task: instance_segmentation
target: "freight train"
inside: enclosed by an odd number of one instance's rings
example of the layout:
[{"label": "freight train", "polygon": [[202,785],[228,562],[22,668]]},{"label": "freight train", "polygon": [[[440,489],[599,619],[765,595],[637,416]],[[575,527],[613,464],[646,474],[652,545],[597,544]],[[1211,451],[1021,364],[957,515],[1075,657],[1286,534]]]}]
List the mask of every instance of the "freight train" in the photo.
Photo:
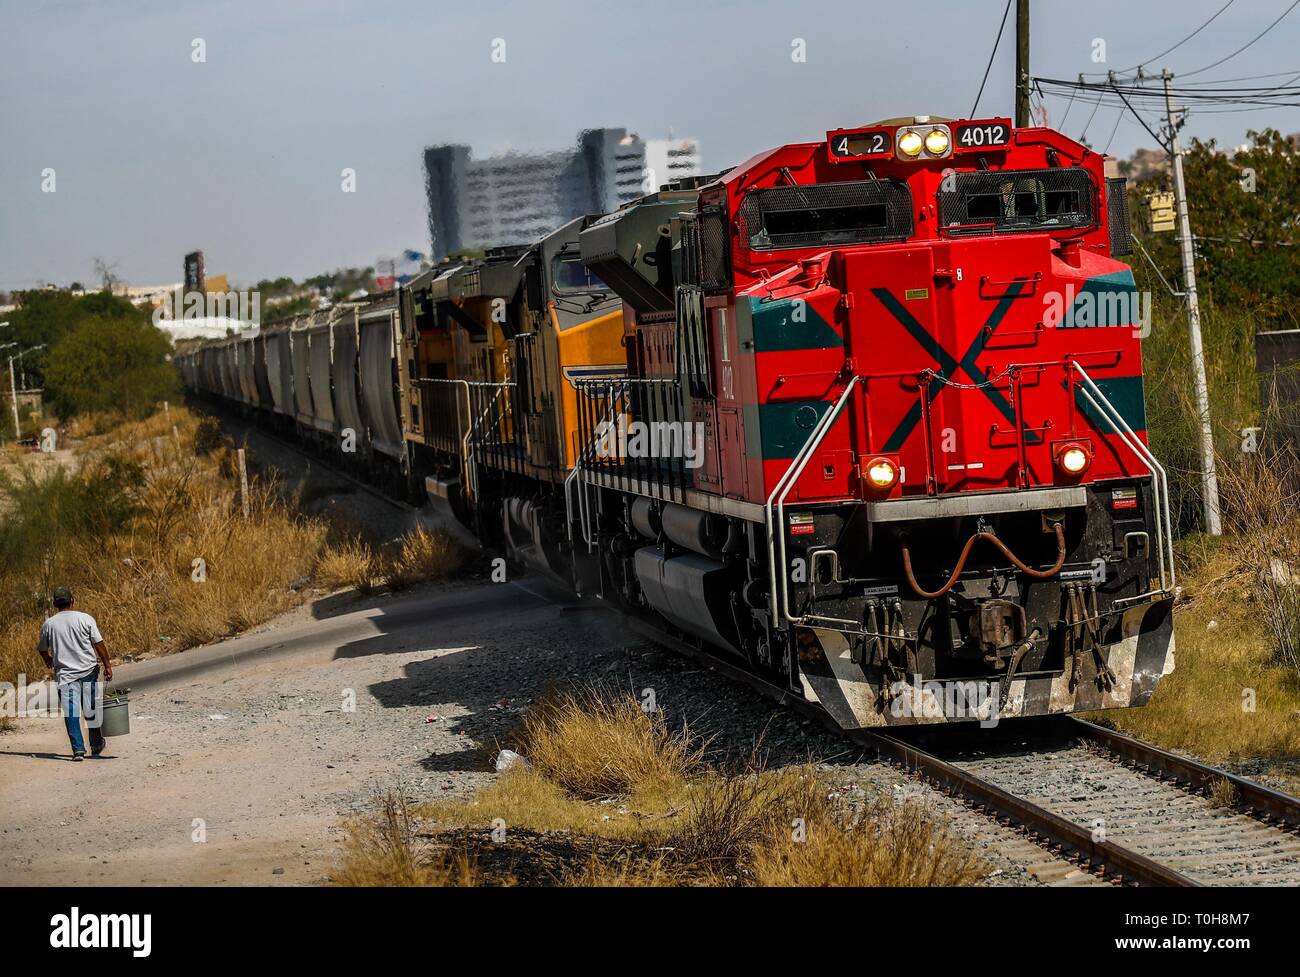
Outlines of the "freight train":
[{"label": "freight train", "polygon": [[393,491],[430,498],[519,564],[561,580],[822,709],[844,729],[1141,706],[1173,666],[1174,558],[1166,475],[1146,444],[1140,316],[1132,272],[1124,181],[1105,178],[1103,156],[1049,128],[1014,128],[1008,120],[911,117],[832,131],[816,141],[780,146],[714,176],[676,181],[611,213],[577,218],[538,241],[436,266],[392,292],[267,325],[255,336],[211,344],[177,357],[189,388],[244,408]]}]

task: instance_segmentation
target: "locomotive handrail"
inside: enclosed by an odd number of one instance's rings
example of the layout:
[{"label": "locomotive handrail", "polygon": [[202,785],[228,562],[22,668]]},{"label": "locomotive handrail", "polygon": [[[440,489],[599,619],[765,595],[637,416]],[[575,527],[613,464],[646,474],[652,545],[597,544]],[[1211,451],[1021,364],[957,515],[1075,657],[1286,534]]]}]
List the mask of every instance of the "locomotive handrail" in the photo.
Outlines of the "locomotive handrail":
[{"label": "locomotive handrail", "polygon": [[578,513],[580,527],[587,550],[591,552],[594,547],[590,526],[587,495],[588,485],[586,460],[595,458],[599,444],[608,436],[609,424],[616,421],[624,397],[614,395],[615,388],[626,380],[615,381],[609,378],[595,378],[588,380],[574,380],[575,389],[581,396],[587,388],[607,390],[610,394],[610,401],[604,417],[593,425],[592,430],[599,431],[602,424],[607,425],[603,432],[594,434],[589,445],[580,444],[573,468],[565,480],[566,519],[571,533],[572,519],[572,506],[570,500],[570,484],[576,482],[578,493]]},{"label": "locomotive handrail", "polygon": [[460,438],[462,449],[461,455],[462,463],[462,474],[467,490],[470,488],[470,479],[467,461],[468,450],[467,439],[469,435],[469,421],[472,416],[472,409],[470,404],[469,381],[462,379],[438,378],[422,378],[417,379],[418,384],[432,385],[436,384],[459,385],[464,393],[465,399],[465,416],[467,420],[467,430],[465,435]]},{"label": "locomotive handrail", "polygon": [[[768,539],[770,610],[774,622],[778,624],[783,620],[795,625],[806,619],[806,615],[794,620],[789,611],[788,578],[786,570],[786,553],[784,523],[784,501],[807,465],[813,454],[838,418],[861,377],[854,374],[832,408],[823,415],[786,471],[774,487],[765,504],[765,523]],[[778,607],[777,572],[777,552],[778,548],[782,570],[780,581],[780,601]],[[824,620],[857,625],[857,621],[842,621],[838,619],[818,618]],[[779,531],[774,533],[774,515]]]},{"label": "locomotive handrail", "polygon": [[[1174,590],[1176,580],[1171,513],[1168,490],[1168,478],[1164,469],[1147,446],[1143,444],[1112,402],[1105,396],[1083,367],[1076,361],[1071,361],[1071,365],[1086,387],[1079,392],[1085,399],[1109,424],[1124,444],[1130,448],[1146,466],[1152,475],[1153,485],[1152,497],[1154,507],[1157,538],[1157,551],[1161,590],[1167,593]],[[1166,558],[1168,579],[1166,582]],[[1140,597],[1151,596],[1143,593]]]},{"label": "locomotive handrail", "polygon": [[[514,382],[474,381],[462,379],[421,377],[416,382],[430,385],[437,384],[458,385],[464,393],[465,403],[466,431],[461,437],[463,474],[468,499],[473,500],[477,493],[477,478],[475,454],[472,444],[472,438],[483,420],[501,396],[505,389],[514,386]],[[496,388],[496,396],[485,405],[477,420],[474,416],[470,388]]]},{"label": "locomotive handrail", "polygon": [[[477,465],[477,448],[482,439],[474,437],[484,426],[484,422],[492,411],[498,407],[507,388],[515,385],[511,382],[493,382],[471,381],[472,385],[487,388],[496,388],[495,395],[490,398],[484,406],[477,420],[473,421],[466,435],[467,457],[467,464],[472,477],[472,497],[476,498],[478,486]],[[499,423],[505,418],[505,411],[498,413],[492,423]]]},{"label": "locomotive handrail", "polygon": [[[589,469],[583,462],[588,455],[593,462],[597,455],[599,445],[607,436],[608,426],[604,432],[595,434],[587,450],[580,453],[575,465],[575,471],[582,470],[578,477],[579,493],[579,509],[580,527],[589,553],[595,548],[592,530],[593,521],[589,512],[588,481],[587,476]],[[610,401],[604,418],[593,428],[598,431],[602,423],[606,424],[615,423],[623,401],[613,395],[613,384],[607,383],[610,393]]]},{"label": "locomotive handrail", "polygon": [[[574,512],[572,492],[578,490],[578,520],[589,551],[595,544],[587,492],[590,481],[589,474],[603,470],[614,470],[630,484],[638,482],[640,494],[648,494],[646,487],[651,483],[661,490],[657,497],[664,498],[663,487],[667,487],[670,500],[675,490],[685,488],[685,478],[679,469],[676,483],[669,469],[666,482],[662,477],[665,473],[662,465],[650,472],[648,462],[632,472],[626,470],[628,460],[620,446],[618,419],[624,413],[634,408],[633,392],[638,389],[653,390],[678,390],[681,382],[675,377],[620,377],[581,378],[571,382],[580,396],[580,407],[587,408],[601,394],[608,396],[608,403],[600,417],[595,412],[601,410],[600,405],[579,411],[579,444],[574,466],[565,479],[566,518],[571,530]],[[674,418],[682,406],[677,402]],[[653,411],[648,416],[654,420]]]}]

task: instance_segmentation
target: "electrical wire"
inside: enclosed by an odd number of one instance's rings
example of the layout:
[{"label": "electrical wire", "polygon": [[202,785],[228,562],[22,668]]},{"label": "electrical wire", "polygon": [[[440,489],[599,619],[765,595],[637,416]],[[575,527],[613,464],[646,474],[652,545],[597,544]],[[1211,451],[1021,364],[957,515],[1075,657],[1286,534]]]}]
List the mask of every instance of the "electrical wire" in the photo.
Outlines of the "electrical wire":
[{"label": "electrical wire", "polygon": [[1079,137],[1079,142],[1084,142],[1087,131],[1096,115],[1097,111],[1101,104],[1102,97],[1099,95],[1091,113]]},{"label": "electrical wire", "polygon": [[1077,94],[1077,89],[1072,89],[1071,92],[1070,97],[1058,128],[1064,130],[1065,123]]},{"label": "electrical wire", "polygon": [[1258,35],[1246,44],[1219,60],[1196,70],[1182,73],[1182,77],[1189,77],[1218,66],[1235,57],[1250,47],[1267,34],[1283,19],[1291,13],[1300,4],[1300,0],[1293,0],[1290,6],[1275,20]]},{"label": "electrical wire", "polygon": [[1116,115],[1116,120],[1109,137],[1102,151],[1104,154],[1108,152],[1116,136],[1120,123],[1125,118],[1125,113],[1122,108]]},{"label": "electrical wire", "polygon": [[[1129,72],[1136,71],[1149,63],[1167,55],[1181,46],[1196,36],[1230,7],[1236,0],[1229,0],[1226,4],[1191,33],[1169,48],[1129,68],[1119,70],[1116,74],[1125,74]],[[1086,74],[1097,75],[1109,75],[1107,72],[1092,72]]]},{"label": "electrical wire", "polygon": [[1300,73],[1296,73],[1291,70],[1287,70],[1274,73],[1223,79],[1216,79],[1207,81],[1187,83],[1189,87],[1195,87],[1218,84],[1278,77],[1294,74],[1295,77],[1300,77]]},{"label": "electrical wire", "polygon": [[1011,5],[1012,0],[1007,0],[999,30],[973,107],[969,117],[975,119],[977,109],[1001,40]]},{"label": "electrical wire", "polygon": [[[1300,75],[1295,75],[1285,83],[1267,88],[1223,88],[1215,90],[1198,89],[1194,90],[1178,89],[1178,98],[1190,105],[1206,106],[1221,110],[1226,106],[1238,106],[1250,111],[1255,107],[1300,107],[1300,85],[1290,85],[1291,81],[1300,80]],[[1122,85],[1118,83],[1074,82],[1058,79],[1036,78],[1035,82],[1047,92],[1060,95],[1068,88],[1076,94],[1080,91],[1096,92],[1101,106],[1115,107],[1122,102],[1131,106],[1130,99],[1162,103],[1165,98],[1163,91],[1132,85]]]}]

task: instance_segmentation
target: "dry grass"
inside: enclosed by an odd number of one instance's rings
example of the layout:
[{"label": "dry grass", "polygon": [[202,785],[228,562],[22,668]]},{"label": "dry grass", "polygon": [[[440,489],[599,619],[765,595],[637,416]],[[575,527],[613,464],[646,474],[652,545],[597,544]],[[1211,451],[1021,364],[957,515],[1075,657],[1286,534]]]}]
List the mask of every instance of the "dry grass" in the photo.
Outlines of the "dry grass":
[{"label": "dry grass", "polygon": [[1229,544],[1243,568],[1253,576],[1254,588],[1252,593],[1269,634],[1274,661],[1300,677],[1300,473],[1300,461],[1294,448],[1284,443],[1265,452],[1244,453],[1221,467],[1222,506],[1228,529],[1238,537]]},{"label": "dry grass", "polygon": [[987,871],[987,867],[970,849],[967,843],[953,834],[947,824],[916,802],[897,803],[882,797],[850,817],[825,817],[805,825],[801,837],[792,832],[784,839],[770,842],[756,849],[753,861],[755,883],[765,886],[872,886],[945,887],[974,885]]},{"label": "dry grass", "polygon": [[550,697],[525,715],[519,735],[538,774],[579,799],[601,800],[641,792],[670,789],[696,770],[702,761],[704,745],[694,742],[689,730],[670,732],[661,714],[645,712],[638,701],[630,696],[608,695],[594,688]]},{"label": "dry grass", "polygon": [[1300,682],[1294,672],[1277,665],[1267,629],[1252,594],[1253,582],[1234,546],[1229,543],[1179,578],[1187,599],[1175,609],[1176,665],[1174,673],[1162,680],[1150,702],[1143,708],[1101,714],[1118,728],[1150,743],[1187,752],[1215,763],[1244,758],[1294,757],[1300,754]]},{"label": "dry grass", "polygon": [[345,855],[342,865],[330,878],[332,884],[343,886],[427,887],[473,886],[479,883],[478,867],[468,853],[459,852],[454,855],[432,851],[417,838],[408,800],[399,787],[376,798],[376,813],[349,824],[344,845]]},{"label": "dry grass", "polygon": [[765,769],[761,761],[753,757],[748,770],[729,774],[711,773],[701,778],[689,793],[687,806],[671,828],[671,842],[676,858],[697,870],[724,880],[735,881],[756,854],[788,834],[797,825],[830,817],[826,786],[811,768]]},{"label": "dry grass", "polygon": [[[325,526],[296,517],[282,505],[272,484],[254,482],[250,490],[250,517],[245,521],[230,472],[228,448],[202,458],[193,451],[200,420],[185,411],[173,408],[168,414],[128,424],[86,439],[77,452],[77,472],[89,479],[102,478],[104,489],[123,493],[132,513],[106,535],[42,530],[28,543],[40,548],[33,565],[4,575],[5,602],[13,613],[0,632],[0,675],[42,675],[45,668],[33,651],[50,588],[64,581],[73,588],[78,608],[98,618],[113,656],[173,651],[237,633],[299,602],[293,585],[305,585],[325,541]],[[24,491],[39,493],[41,485],[33,482]],[[71,505],[79,498],[67,491]]]},{"label": "dry grass", "polygon": [[601,858],[594,855],[564,879],[565,885],[582,888],[651,888],[677,886],[690,883],[690,879],[674,869],[665,855],[647,856],[628,851],[618,858]]},{"label": "dry grass", "polygon": [[[34,649],[51,588],[64,582],[73,588],[78,608],[97,617],[112,656],[168,653],[236,634],[304,601],[313,586],[393,589],[448,576],[460,566],[463,554],[451,542],[420,527],[376,553],[349,539],[335,546],[325,521],[295,514],[274,480],[253,478],[250,483],[248,519],[244,517],[235,472],[234,450],[214,420],[174,407],[142,421],[115,425],[96,418],[75,419],[66,430],[79,438],[72,464],[33,466],[33,474],[10,473],[0,488],[0,508],[31,523],[0,535],[11,556],[0,559],[0,680],[43,677],[47,670]],[[59,518],[49,516],[50,503],[57,503]],[[94,528],[69,530],[70,521]]]},{"label": "dry grass", "polygon": [[[986,868],[950,830],[947,824],[916,805],[896,805],[888,797],[858,808],[836,799],[826,776],[809,765],[770,770],[756,754],[734,771],[705,765],[702,746],[688,730],[670,731],[660,716],[647,716],[632,696],[591,689],[555,696],[526,716],[517,744],[532,764],[513,768],[469,799],[432,802],[417,809],[419,819],[436,827],[435,835],[456,837],[465,832],[483,838],[492,827],[569,839],[573,855],[564,869],[543,871],[546,883],[577,886],[960,885],[976,883]],[[529,859],[536,850],[526,845],[512,852],[512,858]],[[339,878],[366,875],[346,868]]]},{"label": "dry grass", "polygon": [[444,580],[454,576],[465,563],[465,551],[448,537],[434,533],[418,524],[399,539],[376,549],[355,535],[347,535],[323,554],[316,567],[316,579],[324,586],[331,588],[352,587],[364,594],[405,589],[421,583]]},{"label": "dry grass", "polygon": [[347,537],[322,554],[316,565],[316,577],[322,586],[331,590],[347,588],[355,588],[365,593],[373,592],[375,582],[373,550],[364,541],[354,537]]},{"label": "dry grass", "polygon": [[1214,781],[1209,790],[1209,797],[1215,803],[1223,807],[1232,808],[1236,806],[1240,799],[1238,791],[1234,784],[1228,779],[1223,776]]},{"label": "dry grass", "polygon": [[1214,762],[1256,758],[1293,758],[1300,754],[1300,670],[1295,655],[1300,636],[1300,519],[1294,485],[1297,469],[1293,454],[1251,454],[1222,460],[1220,475],[1226,534],[1221,540],[1193,536],[1180,545],[1184,560],[1179,579],[1185,598],[1175,610],[1176,670],[1160,684],[1146,708],[1105,713],[1116,726],[1150,742],[1188,752]]}]

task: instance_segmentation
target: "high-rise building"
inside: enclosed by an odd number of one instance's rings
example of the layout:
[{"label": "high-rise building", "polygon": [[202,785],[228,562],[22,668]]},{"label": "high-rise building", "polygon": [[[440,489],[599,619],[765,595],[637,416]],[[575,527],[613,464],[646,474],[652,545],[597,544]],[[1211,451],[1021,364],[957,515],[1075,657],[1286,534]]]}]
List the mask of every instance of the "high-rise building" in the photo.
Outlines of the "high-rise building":
[{"label": "high-rise building", "polygon": [[584,130],[573,149],[537,154],[509,153],[475,161],[467,145],[442,145],[425,148],[424,158],[431,253],[435,260],[457,251],[530,242],[582,214],[608,212],[674,179],[702,174],[697,142],[689,139],[645,140],[621,127]]},{"label": "high-rise building", "polygon": [[703,173],[697,141],[691,139],[670,138],[659,140],[649,140],[645,142],[645,164],[647,179],[652,191],[665,183],[687,177],[698,176]]}]

